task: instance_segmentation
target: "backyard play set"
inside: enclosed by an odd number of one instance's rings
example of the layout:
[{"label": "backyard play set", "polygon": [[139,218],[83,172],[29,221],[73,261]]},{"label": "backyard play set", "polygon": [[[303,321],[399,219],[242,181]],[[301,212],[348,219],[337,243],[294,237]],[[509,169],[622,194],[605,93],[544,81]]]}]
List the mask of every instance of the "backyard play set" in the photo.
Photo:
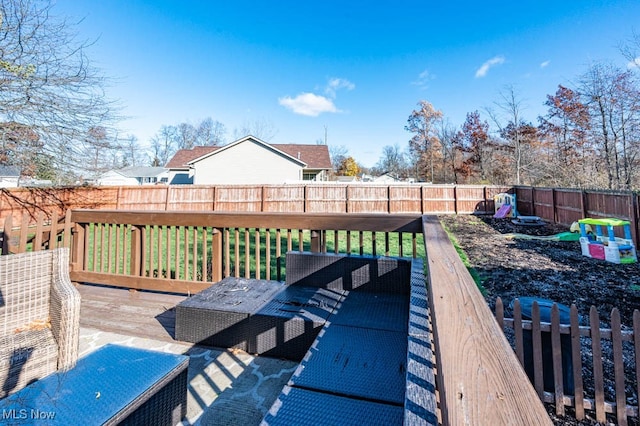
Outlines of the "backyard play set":
[{"label": "backyard play set", "polygon": [[[578,221],[580,229],[580,243],[583,256],[604,260],[615,263],[633,263],[637,262],[637,256],[636,251],[631,234],[630,222],[623,220],[612,218],[596,219],[590,218],[586,218]],[[621,227],[624,233],[624,238],[618,237],[614,234],[617,227]],[[588,232],[587,226],[595,229],[595,235]],[[607,231],[606,234],[602,231],[605,227]]]},{"label": "backyard play set", "polygon": [[[506,238],[534,239],[552,241],[580,241],[582,255],[592,258],[619,264],[637,263],[637,252],[631,234],[630,221],[613,218],[604,218],[600,219],[590,218],[585,218],[580,220],[571,227],[571,231],[548,236],[533,236],[525,234],[505,234]],[[545,224],[538,216],[519,216],[517,212],[515,194],[501,193],[494,196],[495,211],[494,218],[513,218],[512,222],[517,225],[538,226]],[[624,233],[624,237],[616,236],[616,229],[620,234]]]}]

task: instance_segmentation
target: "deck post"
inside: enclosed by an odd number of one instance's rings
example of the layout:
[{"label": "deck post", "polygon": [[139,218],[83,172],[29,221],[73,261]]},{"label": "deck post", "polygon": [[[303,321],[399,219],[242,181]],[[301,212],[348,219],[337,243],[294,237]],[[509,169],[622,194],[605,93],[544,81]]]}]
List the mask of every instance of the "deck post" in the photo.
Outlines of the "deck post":
[{"label": "deck post", "polygon": [[213,228],[212,237],[212,250],[211,254],[212,268],[212,281],[217,282],[221,281],[223,277],[223,243],[222,239],[223,234],[219,228]]},{"label": "deck post", "polygon": [[12,216],[8,215],[4,221],[3,234],[1,252],[2,255],[6,255],[10,253],[11,237],[11,233],[13,225],[12,222]]},{"label": "deck post", "polygon": [[142,276],[142,263],[141,254],[143,248],[142,239],[142,234],[141,230],[139,226],[132,226],[131,241],[131,249],[130,270],[130,274],[136,276]]},{"label": "deck post", "polygon": [[321,251],[322,243],[322,232],[317,230],[311,230],[311,252],[318,253],[322,252]]}]

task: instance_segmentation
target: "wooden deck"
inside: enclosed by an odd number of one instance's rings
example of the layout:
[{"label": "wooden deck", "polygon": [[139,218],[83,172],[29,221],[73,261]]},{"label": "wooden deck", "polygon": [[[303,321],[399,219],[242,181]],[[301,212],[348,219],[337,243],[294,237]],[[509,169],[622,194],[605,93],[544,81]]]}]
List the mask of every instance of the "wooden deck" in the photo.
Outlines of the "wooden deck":
[{"label": "wooden deck", "polygon": [[77,284],[82,300],[81,305],[80,326],[136,337],[143,337],[161,341],[173,342],[175,334],[175,306],[187,297],[183,295],[179,295],[131,290],[97,285]]}]

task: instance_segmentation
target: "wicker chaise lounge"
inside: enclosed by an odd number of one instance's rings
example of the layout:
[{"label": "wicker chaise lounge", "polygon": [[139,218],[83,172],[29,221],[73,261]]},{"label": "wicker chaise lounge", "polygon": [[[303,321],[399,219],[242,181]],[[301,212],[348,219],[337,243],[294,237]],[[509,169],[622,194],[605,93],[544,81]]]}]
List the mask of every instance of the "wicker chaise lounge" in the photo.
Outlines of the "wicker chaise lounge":
[{"label": "wicker chaise lounge", "polygon": [[75,365],[78,355],[80,303],[80,294],[69,280],[69,251],[67,248],[0,256],[0,399],[21,389],[29,383],[44,377],[58,370],[70,369]]}]

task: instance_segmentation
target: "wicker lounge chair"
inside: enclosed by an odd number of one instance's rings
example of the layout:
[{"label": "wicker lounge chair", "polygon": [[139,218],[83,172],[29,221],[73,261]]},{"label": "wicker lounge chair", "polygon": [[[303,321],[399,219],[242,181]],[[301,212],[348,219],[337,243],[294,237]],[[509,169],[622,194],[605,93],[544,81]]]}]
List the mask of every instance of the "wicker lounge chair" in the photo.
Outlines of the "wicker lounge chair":
[{"label": "wicker lounge chair", "polygon": [[80,303],[80,295],[69,279],[69,251],[67,248],[0,256],[0,399],[19,390],[31,382],[46,376],[58,370],[70,369],[75,365],[78,355]]}]

